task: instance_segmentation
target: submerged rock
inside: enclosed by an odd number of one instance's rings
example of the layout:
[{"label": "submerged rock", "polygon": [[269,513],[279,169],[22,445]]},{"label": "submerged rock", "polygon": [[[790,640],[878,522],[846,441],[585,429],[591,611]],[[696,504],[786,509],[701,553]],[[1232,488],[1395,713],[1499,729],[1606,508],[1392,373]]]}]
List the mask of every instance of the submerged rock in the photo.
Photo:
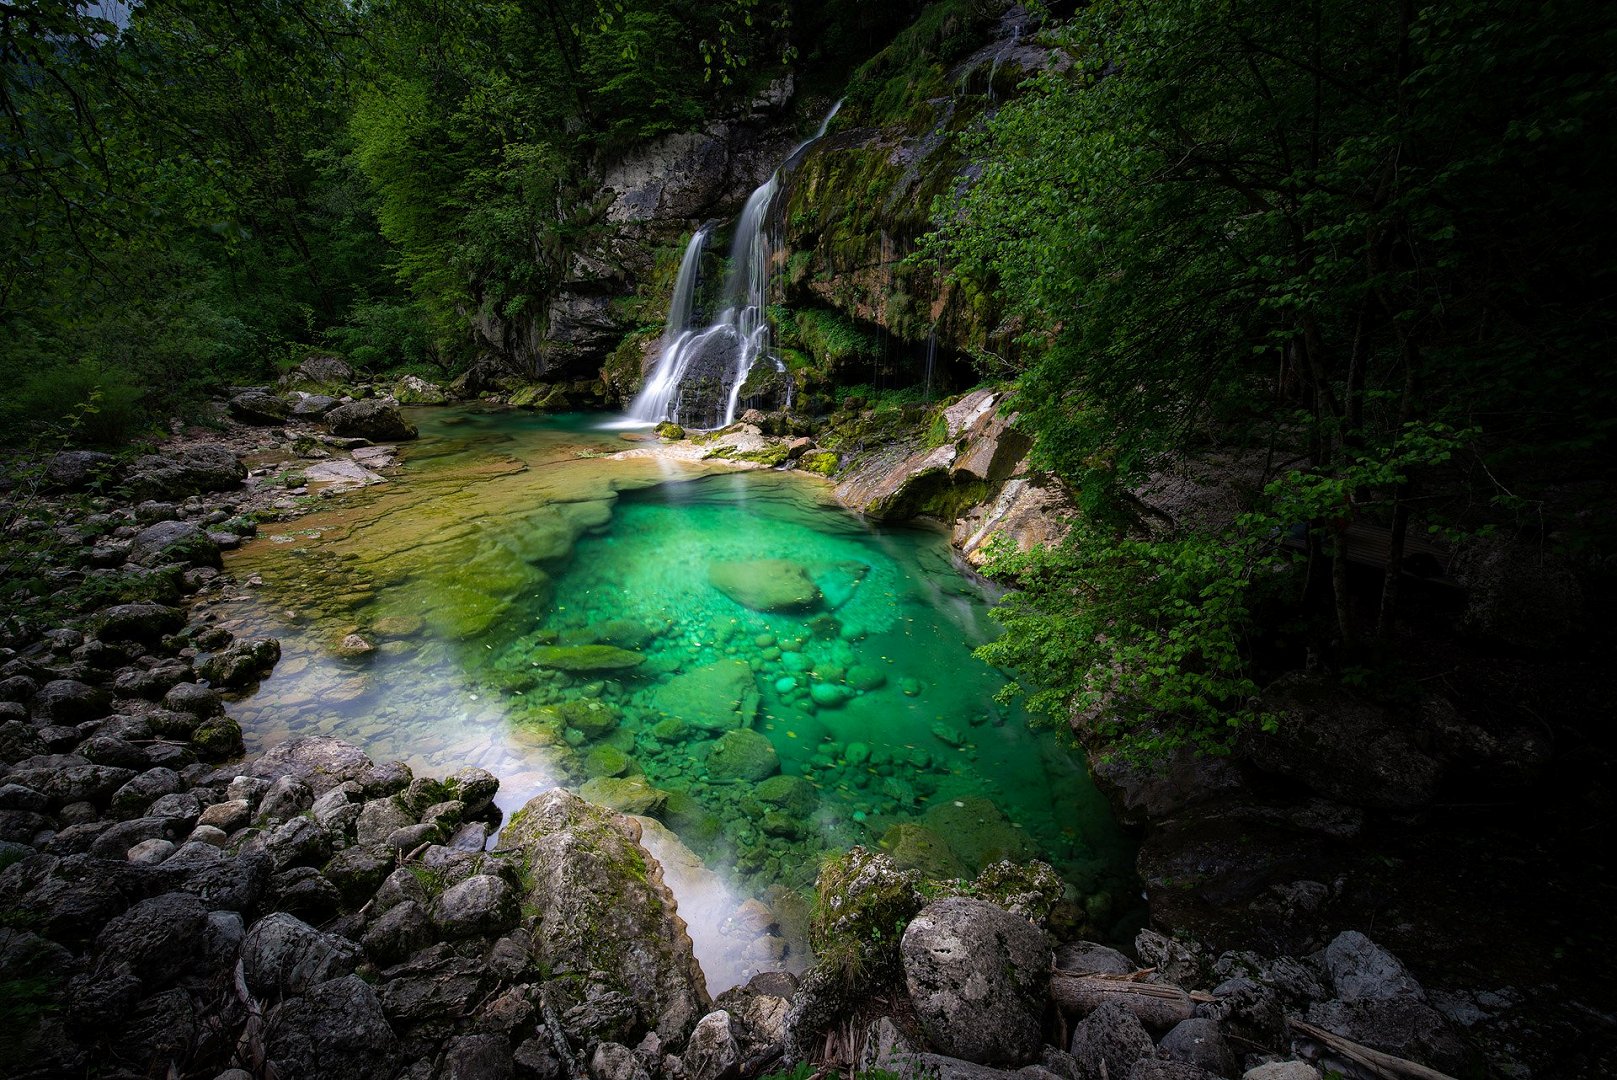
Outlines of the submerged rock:
[{"label": "submerged rock", "polygon": [[650,705],[654,711],[710,731],[721,731],[749,727],[756,716],[760,702],[755,676],[748,664],[740,659],[726,659],[677,676],[652,693]]},{"label": "submerged rock", "polygon": [[538,667],[570,672],[588,672],[622,670],[637,667],[646,659],[639,653],[609,645],[590,644],[592,645],[546,646],[536,648],[530,656],[532,663]]},{"label": "submerged rock", "polygon": [[760,781],[780,771],[780,763],[776,751],[767,737],[748,728],[728,732],[717,741],[710,753],[707,762],[709,776],[716,781]]},{"label": "submerged rock", "polygon": [[708,570],[709,582],[732,600],[752,610],[764,612],[790,612],[807,610],[818,606],[822,599],[820,590],[805,567],[789,560],[764,559],[711,564]]}]

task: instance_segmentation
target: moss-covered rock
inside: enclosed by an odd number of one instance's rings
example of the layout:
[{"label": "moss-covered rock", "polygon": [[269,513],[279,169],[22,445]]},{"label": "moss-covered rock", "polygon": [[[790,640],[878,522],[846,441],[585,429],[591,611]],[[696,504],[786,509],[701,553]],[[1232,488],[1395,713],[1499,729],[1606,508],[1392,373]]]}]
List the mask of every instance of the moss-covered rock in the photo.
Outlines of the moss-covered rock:
[{"label": "moss-covered rock", "polygon": [[202,756],[217,760],[231,757],[241,754],[243,749],[243,733],[238,722],[227,716],[219,716],[208,719],[198,726],[191,736],[191,742]]},{"label": "moss-covered rock", "polygon": [[677,915],[673,898],[663,884],[661,869],[639,844],[640,829],[636,822],[565,792],[555,791],[537,797],[516,813],[502,835],[504,846],[520,851],[524,869],[523,909],[534,939],[535,978],[546,978],[547,1003],[554,992],[563,1008],[608,994],[621,995],[633,1013],[623,1040],[633,1044],[647,1031],[655,1031],[665,1046],[680,1047],[710,1001],[683,922]]},{"label": "moss-covered rock", "polygon": [[558,384],[533,383],[521,386],[511,392],[508,401],[512,406],[540,411],[549,411],[564,408],[566,404],[566,388]]},{"label": "moss-covered rock", "polygon": [[684,428],[674,422],[665,422],[657,424],[654,432],[662,439],[668,441],[677,441],[686,438],[686,432]]},{"label": "moss-covered rock", "polygon": [[797,468],[804,471],[827,477],[834,475],[840,466],[840,457],[835,451],[822,449],[806,452],[797,460]]}]

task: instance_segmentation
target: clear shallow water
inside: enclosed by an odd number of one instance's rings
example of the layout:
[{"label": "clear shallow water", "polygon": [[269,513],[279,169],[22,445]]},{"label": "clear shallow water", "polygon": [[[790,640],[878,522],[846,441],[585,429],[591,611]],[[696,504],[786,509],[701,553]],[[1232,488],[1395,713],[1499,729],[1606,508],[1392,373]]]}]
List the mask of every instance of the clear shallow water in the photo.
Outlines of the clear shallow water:
[{"label": "clear shallow water", "polygon": [[[933,876],[969,876],[999,858],[1045,858],[1068,880],[1102,933],[1124,907],[1131,852],[1081,765],[1050,736],[1031,732],[1022,713],[992,700],[1005,680],[969,653],[993,632],[982,588],[956,570],[944,537],[926,530],[876,530],[837,507],[821,481],[777,472],[732,473],[697,463],[609,456],[636,445],[585,420],[454,409],[419,411],[423,440],[406,448],[406,474],[330,510],[275,528],[232,559],[230,570],[264,582],[220,613],[235,632],[280,636],[284,660],[254,695],[232,706],[253,752],[294,734],[333,734],[435,775],[477,763],[502,778],[501,806],[510,812],[539,791],[561,784],[650,817],[647,840],[665,864],[715,993],[758,968],[802,964],[806,901],[822,855],[858,843],[882,847]],[[378,649],[346,658],[343,638],[357,632]]]}]

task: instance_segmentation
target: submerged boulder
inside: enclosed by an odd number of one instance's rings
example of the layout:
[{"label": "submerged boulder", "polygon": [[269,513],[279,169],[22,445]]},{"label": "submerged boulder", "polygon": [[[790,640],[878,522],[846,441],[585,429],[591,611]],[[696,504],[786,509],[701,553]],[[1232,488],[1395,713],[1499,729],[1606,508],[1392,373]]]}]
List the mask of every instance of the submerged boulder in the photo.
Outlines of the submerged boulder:
[{"label": "submerged boulder", "polygon": [[680,1047],[709,1004],[705,983],[673,898],[664,885],[660,865],[639,845],[640,826],[631,819],[593,805],[568,792],[554,791],[536,797],[514,816],[502,835],[502,845],[520,852],[526,867],[524,909],[538,912],[533,930],[537,962],[556,977],[577,979],[579,1001],[620,994],[632,1011],[636,1031],[654,1031],[666,1046]]},{"label": "submerged boulder", "polygon": [[716,781],[760,781],[780,771],[780,764],[776,751],[767,737],[748,728],[728,732],[719,738],[710,753],[707,762],[709,776]]},{"label": "submerged boulder", "polygon": [[726,731],[750,726],[757,714],[760,697],[753,671],[744,660],[727,658],[679,675],[657,689],[651,696],[651,709],[668,718],[675,718],[707,731]]},{"label": "submerged boulder", "polygon": [[819,589],[805,567],[787,559],[762,559],[711,564],[708,571],[709,582],[732,600],[752,610],[764,612],[788,612],[808,610],[820,604],[822,597]]},{"label": "submerged boulder", "polygon": [[535,649],[529,657],[534,666],[575,673],[622,670],[637,667],[646,659],[640,653],[608,645],[592,644],[588,645],[546,646]]}]

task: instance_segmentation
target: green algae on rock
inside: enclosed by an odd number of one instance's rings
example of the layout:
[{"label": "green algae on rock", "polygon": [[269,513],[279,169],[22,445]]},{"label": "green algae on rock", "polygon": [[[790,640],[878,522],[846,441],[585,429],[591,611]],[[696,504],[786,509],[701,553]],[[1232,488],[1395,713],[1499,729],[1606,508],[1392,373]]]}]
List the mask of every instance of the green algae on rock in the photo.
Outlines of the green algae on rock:
[{"label": "green algae on rock", "polygon": [[811,609],[821,602],[821,591],[803,565],[783,558],[712,563],[708,569],[708,580],[717,589],[736,602],[754,611],[767,612],[793,612]]},{"label": "green algae on rock", "polygon": [[640,666],[645,660],[644,656],[636,652],[608,645],[542,646],[530,654],[532,662],[535,666],[569,672],[594,672],[623,670]]}]

